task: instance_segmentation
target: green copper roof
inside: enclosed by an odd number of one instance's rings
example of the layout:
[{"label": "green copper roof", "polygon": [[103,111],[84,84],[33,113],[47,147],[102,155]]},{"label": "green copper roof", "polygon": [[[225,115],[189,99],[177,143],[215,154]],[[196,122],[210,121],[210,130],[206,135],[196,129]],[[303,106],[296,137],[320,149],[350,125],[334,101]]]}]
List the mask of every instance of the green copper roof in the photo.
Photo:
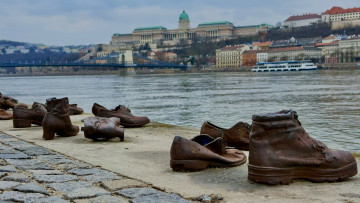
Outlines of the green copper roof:
[{"label": "green copper roof", "polygon": [[223,25],[229,25],[233,26],[233,23],[232,23],[228,21],[219,21],[215,22],[208,22],[202,23],[198,25],[199,27],[208,26]]},{"label": "green copper roof", "polygon": [[151,26],[149,27],[141,27],[135,28],[134,32],[135,31],[139,31],[148,30],[166,30],[168,29],[162,26]]},{"label": "green copper roof", "polygon": [[180,14],[179,19],[180,20],[189,20],[189,18],[188,14],[184,11]]}]

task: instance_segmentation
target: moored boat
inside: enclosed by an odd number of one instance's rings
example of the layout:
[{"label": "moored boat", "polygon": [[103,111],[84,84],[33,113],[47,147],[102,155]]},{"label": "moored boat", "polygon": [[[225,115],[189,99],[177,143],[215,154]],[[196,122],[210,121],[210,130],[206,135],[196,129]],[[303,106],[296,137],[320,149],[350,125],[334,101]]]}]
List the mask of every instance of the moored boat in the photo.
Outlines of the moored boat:
[{"label": "moored boat", "polygon": [[255,65],[253,69],[250,70],[253,72],[268,72],[287,71],[296,71],[313,70],[317,70],[317,66],[311,61],[309,60],[306,60],[302,61],[288,61],[268,62],[260,62]]}]

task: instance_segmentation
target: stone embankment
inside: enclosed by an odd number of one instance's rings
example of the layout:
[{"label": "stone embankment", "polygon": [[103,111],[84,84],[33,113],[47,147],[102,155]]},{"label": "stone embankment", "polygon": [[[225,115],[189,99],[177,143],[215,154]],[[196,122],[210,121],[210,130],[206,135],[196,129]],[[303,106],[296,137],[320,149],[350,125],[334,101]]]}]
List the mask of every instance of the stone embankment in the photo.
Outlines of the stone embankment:
[{"label": "stone embankment", "polygon": [[[42,135],[42,127],[36,126],[29,128],[13,128],[11,120],[0,121],[0,201],[37,202],[159,202],[187,202],[191,201],[216,202],[347,202],[360,202],[360,175],[358,174],[346,181],[331,183],[314,183],[304,180],[297,180],[289,185],[277,185],[273,186],[258,184],[248,180],[248,163],[236,167],[224,168],[212,168],[195,172],[174,172],[170,167],[170,148],[175,135],[189,139],[199,134],[200,129],[176,126],[152,122],[142,127],[125,129],[125,139],[121,143],[119,138],[96,142],[85,138],[83,132],[79,132],[77,136],[69,137],[57,137],[53,140],[43,140]],[[79,126],[83,126],[81,119],[91,116],[89,113],[80,115],[71,116],[72,123]],[[360,169],[360,157],[356,155],[357,163]]]},{"label": "stone embankment", "polygon": [[5,134],[0,134],[0,202],[14,201],[19,202],[56,202],[60,203],[69,201],[79,203],[92,202],[90,203],[101,202],[115,203],[132,201],[130,202],[190,202],[175,194],[166,193],[157,189],[153,188],[144,182],[128,178],[115,173],[75,159],[36,145],[26,142]]}]

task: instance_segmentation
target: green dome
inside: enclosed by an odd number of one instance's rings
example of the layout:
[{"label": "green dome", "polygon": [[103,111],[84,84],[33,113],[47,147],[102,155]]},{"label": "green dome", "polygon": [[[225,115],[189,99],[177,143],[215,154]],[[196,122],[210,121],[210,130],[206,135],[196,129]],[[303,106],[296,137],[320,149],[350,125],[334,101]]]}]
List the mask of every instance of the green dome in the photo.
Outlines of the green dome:
[{"label": "green dome", "polygon": [[189,20],[189,18],[188,14],[184,11],[180,14],[179,20]]}]

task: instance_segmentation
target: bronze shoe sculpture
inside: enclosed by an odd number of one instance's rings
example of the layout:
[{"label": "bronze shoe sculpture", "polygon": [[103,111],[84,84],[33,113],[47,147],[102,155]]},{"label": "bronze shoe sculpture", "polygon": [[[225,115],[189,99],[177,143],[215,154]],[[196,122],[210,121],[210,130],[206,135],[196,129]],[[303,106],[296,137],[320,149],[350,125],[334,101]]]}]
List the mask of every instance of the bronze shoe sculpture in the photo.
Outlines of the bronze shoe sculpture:
[{"label": "bronze shoe sculpture", "polygon": [[14,107],[13,114],[14,119],[13,120],[13,127],[16,128],[20,128],[31,127],[31,124],[35,124],[41,126],[44,117],[47,112],[47,111],[44,106],[38,103],[34,102],[31,109],[28,108],[27,105],[21,104],[19,104]]},{"label": "bronze shoe sculpture", "polygon": [[102,117],[89,117],[82,120],[84,123],[84,127],[81,128],[81,131],[84,131],[84,136],[89,139],[96,141],[100,139],[104,139],[106,140],[118,137],[120,138],[120,142],[124,140],[124,129],[120,124],[120,119],[115,117],[108,118]]},{"label": "bronze shoe sculpture", "polygon": [[11,97],[3,95],[0,92],[0,109],[2,109],[6,110],[10,108],[14,108],[18,101],[18,100],[15,99]]},{"label": "bronze shoe sculpture", "polygon": [[245,154],[241,151],[236,149],[225,149],[226,145],[222,137],[219,137],[215,139],[205,134],[202,134],[197,136],[190,140],[177,136],[174,139],[171,147],[170,154],[171,158],[170,163],[170,167],[175,171],[191,171],[202,170],[208,167],[228,167],[237,166],[242,164],[246,162],[246,158]]},{"label": "bronze shoe sculpture", "polygon": [[232,127],[228,129],[225,129],[215,125],[209,122],[205,122],[202,126],[200,132],[200,134],[206,134],[214,138],[224,136],[225,141],[227,146],[242,150],[249,150],[249,136],[251,129],[250,125],[247,123],[243,122],[239,122],[237,123]]},{"label": "bronze shoe sculpture", "polygon": [[78,115],[83,113],[83,109],[77,106],[77,104],[69,104],[69,107],[70,115]]},{"label": "bronze shoe sculpture", "polygon": [[300,123],[296,112],[289,110],[285,110],[276,113],[255,115],[251,116],[253,121],[250,136],[250,144],[248,174],[248,179],[257,182],[271,184],[289,184],[294,179],[306,179],[315,182],[332,182],[345,180],[357,174],[357,166],[356,161],[350,153],[343,151],[334,151],[330,150],[323,143],[312,138],[308,134],[303,128]]},{"label": "bronze shoe sculpture", "polygon": [[60,136],[66,137],[69,136],[75,136],[79,131],[79,127],[75,125],[72,124],[70,119],[69,112],[69,107],[68,98],[66,97],[64,98],[58,99],[54,98],[50,98],[46,100],[46,106],[47,112],[42,122],[43,130],[43,138],[47,140],[54,139],[55,133]]},{"label": "bronze shoe sculpture", "polygon": [[109,117],[115,117],[120,118],[121,125],[125,127],[139,127],[146,124],[150,122],[149,118],[142,116],[134,116],[128,108],[124,106],[120,105],[115,108],[116,109],[109,110],[106,108],[96,103],[95,102],[92,108],[92,111],[95,116],[111,118]]},{"label": "bronze shoe sculpture", "polygon": [[13,114],[9,112],[5,111],[7,110],[1,109],[0,110],[0,120],[9,120],[13,118]]}]

